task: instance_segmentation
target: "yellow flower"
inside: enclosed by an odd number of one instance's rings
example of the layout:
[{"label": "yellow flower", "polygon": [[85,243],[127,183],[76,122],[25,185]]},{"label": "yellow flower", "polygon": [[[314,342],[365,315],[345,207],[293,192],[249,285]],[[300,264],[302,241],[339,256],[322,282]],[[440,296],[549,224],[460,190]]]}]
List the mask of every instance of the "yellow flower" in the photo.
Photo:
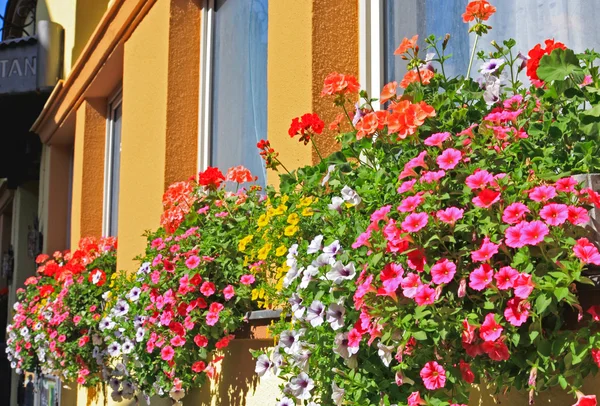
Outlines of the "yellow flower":
[{"label": "yellow flower", "polygon": [[[265,226],[269,223],[269,214],[267,211],[267,214],[262,214],[259,218],[257,222],[258,227],[261,228]],[[271,210],[270,208],[269,211]]]},{"label": "yellow flower", "polygon": [[313,209],[309,207],[305,207],[307,208],[304,208],[301,214],[303,215],[301,216],[312,216],[314,213]]},{"label": "yellow flower", "polygon": [[287,223],[293,225],[297,225],[299,222],[299,217],[297,213],[292,213],[288,216],[287,221]]},{"label": "yellow flower", "polygon": [[290,225],[286,227],[284,233],[287,236],[293,236],[299,229],[300,228],[296,225]]},{"label": "yellow flower", "polygon": [[282,245],[278,247],[275,254],[278,257],[282,256],[287,252],[287,248],[284,246]]},{"label": "yellow flower", "polygon": [[274,216],[277,215],[281,215],[285,213],[289,207],[283,204],[279,206],[274,211]]},{"label": "yellow flower", "polygon": [[267,209],[267,213],[266,213],[268,217],[271,217],[275,215],[275,209],[272,207],[270,207]]},{"label": "yellow flower", "polygon": [[272,244],[270,243],[266,243],[258,252],[258,259],[262,260],[266,259],[266,258],[272,247]]},{"label": "yellow flower", "polygon": [[313,202],[314,197],[310,196],[311,197],[306,197],[301,199],[297,206],[298,207],[302,207],[311,205]]},{"label": "yellow flower", "polygon": [[238,246],[238,250],[242,252],[246,250],[246,248],[247,244],[251,242],[254,236],[252,235],[248,235],[239,241]]},{"label": "yellow flower", "polygon": [[276,285],[276,289],[279,293],[283,288],[283,286],[284,278],[280,278],[282,279],[279,279],[277,284]]},{"label": "yellow flower", "polygon": [[289,196],[287,195],[283,195],[281,199],[281,203],[284,204],[288,202],[289,200]]},{"label": "yellow flower", "polygon": [[258,299],[263,299],[265,293],[264,288],[259,288],[261,289],[253,289],[252,291],[252,295],[251,297],[253,301],[256,301]]}]

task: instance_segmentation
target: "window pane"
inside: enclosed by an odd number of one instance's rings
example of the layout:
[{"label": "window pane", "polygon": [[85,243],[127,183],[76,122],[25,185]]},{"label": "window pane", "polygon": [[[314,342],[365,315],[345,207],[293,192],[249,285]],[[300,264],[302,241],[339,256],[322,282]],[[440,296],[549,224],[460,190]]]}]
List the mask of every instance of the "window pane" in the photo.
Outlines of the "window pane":
[{"label": "window pane", "polygon": [[[525,54],[534,46],[548,38],[553,38],[578,51],[583,51],[586,47],[600,49],[600,26],[596,22],[600,16],[600,2],[592,2],[585,0],[505,0],[494,3],[498,12],[489,19],[488,23],[493,29],[479,41],[478,50],[492,51],[491,41],[495,40],[499,43],[508,38],[514,38],[517,42],[517,50]],[[385,73],[386,83],[392,80],[401,80],[406,71],[406,62],[392,54],[403,38],[419,33],[419,46],[424,47],[424,37],[432,33],[441,38],[448,32],[452,35],[446,52],[453,55],[448,62],[446,74],[452,76],[466,74],[474,35],[468,36],[468,25],[463,22],[461,16],[465,9],[468,0],[386,0],[385,19]],[[479,64],[476,60],[472,72],[473,78],[478,76]],[[519,79],[525,79],[523,72]]]},{"label": "window pane", "polygon": [[256,176],[263,185],[266,181],[266,171],[256,146],[259,140],[266,138],[267,116],[267,35],[268,0],[216,0],[215,7],[214,44],[213,42],[212,113],[211,164],[220,168],[224,171],[233,166],[244,165]]},{"label": "window pane", "polygon": [[117,236],[118,226],[118,211],[119,191],[120,169],[121,137],[122,109],[122,105],[120,104],[113,110],[112,131],[112,135],[111,168],[110,191],[109,216],[109,227],[108,234],[111,236]]}]

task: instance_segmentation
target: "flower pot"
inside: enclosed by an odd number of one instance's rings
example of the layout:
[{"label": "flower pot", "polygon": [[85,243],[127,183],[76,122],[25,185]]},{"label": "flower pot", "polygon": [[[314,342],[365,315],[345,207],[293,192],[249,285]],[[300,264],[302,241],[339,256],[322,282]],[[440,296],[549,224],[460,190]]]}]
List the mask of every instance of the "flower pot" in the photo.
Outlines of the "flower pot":
[{"label": "flower pot", "polygon": [[[585,229],[589,232],[589,240],[597,245],[600,245],[600,209],[594,206],[589,212],[590,221],[584,225]],[[589,188],[597,192],[600,192],[600,173],[595,173],[591,174],[587,174],[573,175],[573,178],[581,184],[585,188]]]}]

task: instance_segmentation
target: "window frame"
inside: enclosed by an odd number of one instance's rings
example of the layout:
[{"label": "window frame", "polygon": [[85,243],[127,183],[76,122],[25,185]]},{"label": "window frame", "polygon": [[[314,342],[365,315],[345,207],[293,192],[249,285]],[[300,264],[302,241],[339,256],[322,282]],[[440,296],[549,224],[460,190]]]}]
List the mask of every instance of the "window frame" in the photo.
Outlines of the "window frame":
[{"label": "window frame", "polygon": [[202,5],[202,9],[200,35],[200,80],[198,126],[198,141],[197,164],[197,171],[204,171],[211,163],[211,155],[212,95],[212,70],[214,63],[213,45],[214,33],[214,26],[215,4],[215,0],[203,0]]},{"label": "window frame", "polygon": [[[383,58],[384,48],[384,18],[385,0],[359,0],[359,81],[363,89],[366,90],[371,98],[379,98],[381,90],[384,85],[384,74],[385,63]],[[377,101],[372,103],[374,110],[380,110],[380,103]]]},{"label": "window frame", "polygon": [[[115,136],[114,128],[115,118],[117,109],[121,106],[121,121],[123,116],[122,105],[122,87],[119,87],[108,100],[107,107],[106,129],[105,148],[104,173],[103,213],[102,234],[105,236],[111,236],[116,237],[116,235],[111,235],[111,225],[113,212],[113,208],[111,204],[112,200],[112,191],[114,183],[112,168],[115,157],[113,153],[114,134]],[[121,157],[121,152],[119,149],[119,162]],[[119,182],[119,178],[115,181]],[[118,210],[118,204],[116,209]],[[122,126],[121,133],[122,135]]]}]

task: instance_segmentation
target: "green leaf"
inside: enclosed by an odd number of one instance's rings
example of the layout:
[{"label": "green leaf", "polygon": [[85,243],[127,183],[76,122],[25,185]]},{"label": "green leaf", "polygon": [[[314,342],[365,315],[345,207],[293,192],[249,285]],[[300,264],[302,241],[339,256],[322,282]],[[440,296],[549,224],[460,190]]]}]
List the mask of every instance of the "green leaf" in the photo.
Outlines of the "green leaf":
[{"label": "green leaf", "polygon": [[537,297],[535,305],[536,307],[536,311],[538,314],[542,314],[550,304],[553,301],[544,294],[541,295]]},{"label": "green leaf", "polygon": [[558,288],[555,288],[554,292],[553,292],[558,301],[560,301],[566,297],[568,295],[569,291],[567,287],[562,287]]},{"label": "green leaf", "polygon": [[561,375],[558,377],[558,381],[562,389],[564,390],[566,389],[568,384],[566,379]]},{"label": "green leaf", "polygon": [[418,332],[413,332],[412,335],[416,340],[423,341],[427,339],[427,336],[425,332],[423,331],[416,331]]},{"label": "green leaf", "polygon": [[573,51],[569,49],[564,50],[560,49],[554,49],[550,55],[545,55],[541,58],[539,66],[537,70],[537,74],[540,79],[548,82],[551,81],[563,81],[568,76],[574,73],[578,73],[582,71],[578,59]]}]

